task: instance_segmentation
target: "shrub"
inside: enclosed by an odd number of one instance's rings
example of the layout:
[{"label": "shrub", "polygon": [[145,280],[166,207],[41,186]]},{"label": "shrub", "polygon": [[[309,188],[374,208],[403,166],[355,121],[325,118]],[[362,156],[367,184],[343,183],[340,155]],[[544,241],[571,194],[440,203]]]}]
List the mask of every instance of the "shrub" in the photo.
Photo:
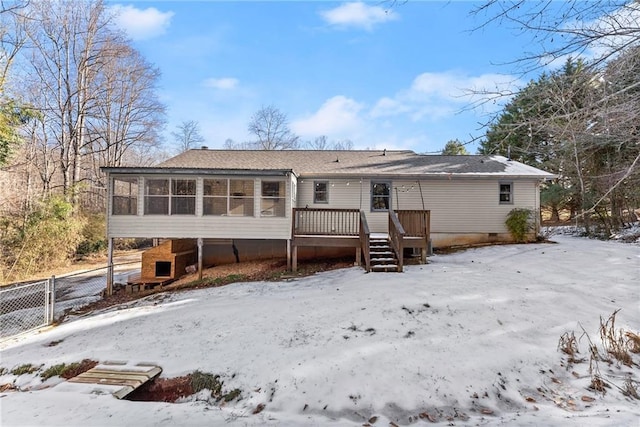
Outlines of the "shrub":
[{"label": "shrub", "polygon": [[30,374],[37,371],[40,368],[36,366],[31,364],[23,364],[11,370],[11,374],[18,376],[21,375],[26,374]]},{"label": "shrub", "polygon": [[83,239],[79,244],[76,250],[76,255],[82,256],[103,251],[107,248],[107,241],[105,237],[106,233],[106,221],[103,214],[95,214],[87,216],[82,232]]},{"label": "shrub", "polygon": [[223,382],[220,380],[220,376],[202,372],[197,370],[191,374],[191,386],[195,394],[202,390],[207,389],[211,391],[213,396],[217,396],[221,395]]},{"label": "shrub", "polygon": [[66,367],[66,363],[62,363],[60,364],[54,365],[48,368],[40,374],[41,378],[44,380],[46,380],[52,377],[57,376],[61,376],[64,371]]},{"label": "shrub", "polygon": [[526,240],[527,233],[532,230],[531,220],[533,217],[533,213],[530,209],[518,208],[514,208],[508,213],[505,223],[514,240],[518,242],[522,242]]},{"label": "shrub", "polygon": [[45,380],[52,377],[57,376],[67,379],[72,378],[96,366],[99,362],[89,359],[84,359],[80,362],[75,362],[68,365],[64,363],[54,365],[46,369],[40,376]]}]

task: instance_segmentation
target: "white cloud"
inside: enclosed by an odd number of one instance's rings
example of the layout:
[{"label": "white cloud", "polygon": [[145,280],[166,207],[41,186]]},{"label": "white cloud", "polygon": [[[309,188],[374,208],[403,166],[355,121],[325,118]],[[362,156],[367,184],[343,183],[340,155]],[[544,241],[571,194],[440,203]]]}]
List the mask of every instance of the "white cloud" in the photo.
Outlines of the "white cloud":
[{"label": "white cloud", "polygon": [[351,3],[345,3],[333,9],[320,12],[320,14],[328,24],[341,27],[349,27],[362,28],[368,30],[372,30],[374,25],[397,19],[397,14],[391,10],[386,10],[379,6],[371,6],[361,2],[353,2]]},{"label": "white cloud", "polygon": [[174,12],[162,12],[152,6],[143,10],[130,5],[125,6],[121,5],[116,5],[111,8],[114,14],[116,25],[123,30],[134,40],[142,40],[149,39],[164,34],[170,25]]},{"label": "white cloud", "polygon": [[397,93],[394,97],[383,97],[376,104],[370,113],[373,118],[395,116],[407,113],[413,121],[421,120],[426,117],[433,119],[438,119],[455,115],[462,109],[475,107],[480,108],[483,112],[494,111],[501,107],[493,101],[511,93],[522,83],[512,76],[496,74],[484,74],[477,76],[471,76],[457,72],[449,72],[437,73],[424,73],[417,76],[413,81],[410,87]]},{"label": "white cloud", "polygon": [[204,83],[205,86],[208,87],[221,90],[231,90],[236,88],[239,83],[239,79],[228,77],[223,78],[210,78],[205,80]]},{"label": "white cloud", "polygon": [[314,137],[322,135],[332,136],[333,135],[344,135],[359,128],[361,121],[359,114],[363,106],[352,99],[339,95],[329,99],[313,114],[307,117],[292,122],[291,127],[294,132],[304,137]]}]

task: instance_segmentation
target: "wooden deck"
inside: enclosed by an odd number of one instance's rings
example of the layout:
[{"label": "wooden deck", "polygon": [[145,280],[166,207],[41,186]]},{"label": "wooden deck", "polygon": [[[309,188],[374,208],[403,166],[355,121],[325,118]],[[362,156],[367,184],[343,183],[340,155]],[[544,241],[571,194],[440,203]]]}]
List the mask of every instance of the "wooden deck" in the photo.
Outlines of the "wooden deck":
[{"label": "wooden deck", "polygon": [[[355,248],[356,265],[362,265],[363,260],[365,271],[371,271],[371,262],[370,247],[371,233],[364,212],[356,209],[323,209],[299,208],[293,210],[292,238],[291,243],[290,265],[292,272],[297,270],[297,247],[332,247]],[[398,261],[398,272],[403,270],[404,248],[416,248],[421,249],[421,261],[425,263],[430,237],[430,211],[413,210],[389,211],[389,241]]]}]

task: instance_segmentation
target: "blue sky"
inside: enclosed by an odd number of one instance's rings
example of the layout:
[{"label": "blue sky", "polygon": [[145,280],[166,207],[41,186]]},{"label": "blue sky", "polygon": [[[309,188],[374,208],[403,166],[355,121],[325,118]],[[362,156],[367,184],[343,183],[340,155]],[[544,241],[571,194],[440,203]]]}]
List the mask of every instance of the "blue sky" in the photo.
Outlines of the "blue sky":
[{"label": "blue sky", "polygon": [[[522,84],[521,75],[515,74],[514,67],[500,64],[515,60],[531,47],[527,38],[517,36],[507,28],[490,26],[471,33],[482,21],[469,12],[480,3],[466,2],[411,1],[391,6],[391,2],[293,2],[144,1],[109,5],[118,11],[118,22],[147,59],[161,70],[160,95],[168,108],[167,143],[172,143],[170,133],[183,121],[196,120],[209,148],[220,148],[228,137],[239,142],[253,140],[247,129],[251,115],[263,106],[273,105],[287,115],[291,129],[305,141],[325,134],[330,141],[350,139],[356,148],[410,149],[419,152],[438,152],[451,138],[466,141],[484,134],[483,124],[500,106],[491,102],[473,110],[467,108],[475,99],[467,95],[467,89],[506,89]],[[468,151],[475,152],[477,144],[471,144]]]}]

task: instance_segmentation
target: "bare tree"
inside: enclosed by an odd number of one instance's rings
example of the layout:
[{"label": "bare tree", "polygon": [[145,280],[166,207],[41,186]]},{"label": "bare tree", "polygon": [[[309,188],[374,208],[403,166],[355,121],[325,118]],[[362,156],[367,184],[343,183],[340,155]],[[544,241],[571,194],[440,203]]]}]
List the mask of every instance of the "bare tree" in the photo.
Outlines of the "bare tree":
[{"label": "bare tree", "polygon": [[254,142],[255,148],[265,150],[272,150],[295,149],[299,148],[299,137],[290,131],[288,124],[287,116],[274,106],[264,106],[252,116],[248,128],[249,132],[255,135],[258,139]]},{"label": "bare tree", "polygon": [[106,58],[99,53],[104,51],[104,44],[109,40],[110,30],[108,18],[101,1],[67,1],[63,2],[43,1],[31,3],[25,21],[32,54],[30,59],[31,71],[27,77],[38,82],[46,95],[41,98],[42,104],[37,105],[41,111],[52,119],[48,120],[49,131],[57,142],[60,170],[62,174],[62,190],[67,199],[75,203],[77,199],[77,184],[80,180],[82,167],[81,162],[87,139],[86,127],[90,109],[95,97],[91,90],[93,80],[110,58]]},{"label": "bare tree", "polygon": [[200,133],[199,125],[198,121],[185,121],[177,126],[177,130],[171,133],[175,143],[177,146],[180,153],[184,152],[196,147],[199,144],[203,143],[205,140]]},{"label": "bare tree", "polygon": [[[623,211],[640,206],[640,146],[638,133],[640,88],[640,3],[636,1],[610,0],[591,2],[572,0],[566,2],[513,0],[509,1],[488,0],[474,12],[485,17],[483,26],[491,22],[514,26],[532,38],[534,49],[512,61],[522,72],[534,71],[563,60],[565,68],[550,76],[545,74],[516,95],[517,107],[512,101],[489,128],[488,141],[502,141],[502,150],[509,144],[525,162],[545,167],[559,175],[559,181],[549,188],[554,191],[553,204],[559,203],[558,195],[571,198],[569,204],[588,227],[591,219],[596,215],[608,231],[624,224]],[[580,58],[577,68],[568,70],[566,57]]]},{"label": "bare tree", "polygon": [[305,144],[306,148],[313,150],[353,150],[353,142],[348,139],[329,142],[327,136],[323,135],[316,138],[312,141],[307,141]]},{"label": "bare tree", "polygon": [[549,0],[487,0],[472,13],[482,19],[481,29],[490,23],[497,23],[504,26],[511,26],[522,33],[531,35],[535,50],[527,52],[521,57],[514,60],[528,70],[544,66],[559,60],[563,62],[567,57],[587,56],[594,65],[605,63],[631,46],[637,45],[640,40],[640,28],[639,24],[640,5],[637,1],[619,0],[586,1],[578,0],[571,0],[560,2]]}]

